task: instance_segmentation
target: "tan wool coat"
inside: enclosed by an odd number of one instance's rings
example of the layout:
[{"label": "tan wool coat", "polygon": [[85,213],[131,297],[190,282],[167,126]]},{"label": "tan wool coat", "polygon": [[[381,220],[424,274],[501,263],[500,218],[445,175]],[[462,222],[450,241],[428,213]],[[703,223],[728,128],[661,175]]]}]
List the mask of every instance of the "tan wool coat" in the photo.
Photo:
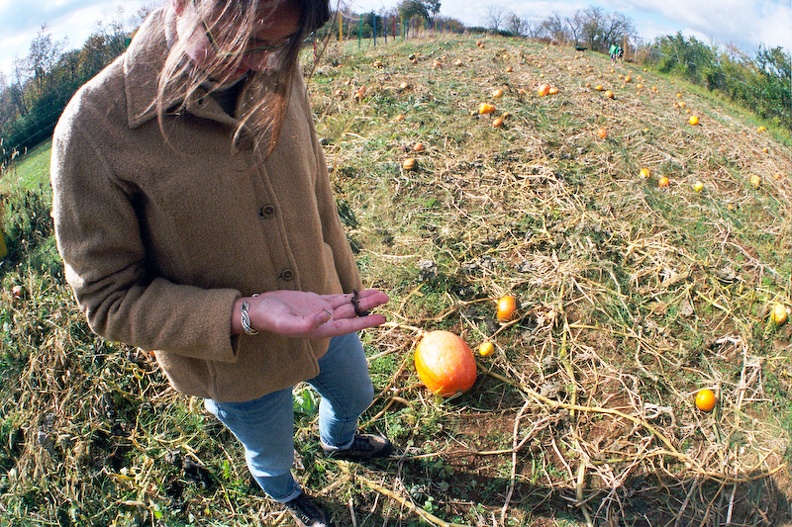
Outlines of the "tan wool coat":
[{"label": "tan wool coat", "polygon": [[230,147],[236,123],[205,91],[193,95],[182,112],[166,114],[164,122],[165,139],[152,106],[157,90],[157,76],[167,50],[164,11],[157,11],[147,18],[126,53],[85,86],[72,99],[55,130],[51,167],[56,235],[69,283],[93,331],[108,339],[154,350],[159,364],[174,388],[185,394],[225,401],[249,400],[318,375],[317,359],[326,352],[327,340],[296,339],[263,332],[256,336],[230,336],[232,306],[237,297],[273,290],[292,289],[324,294],[346,292],[361,286],[355,261],[338,216],[321,147],[317,141],[304,82],[296,78],[278,145],[265,161],[244,135],[237,150]]}]

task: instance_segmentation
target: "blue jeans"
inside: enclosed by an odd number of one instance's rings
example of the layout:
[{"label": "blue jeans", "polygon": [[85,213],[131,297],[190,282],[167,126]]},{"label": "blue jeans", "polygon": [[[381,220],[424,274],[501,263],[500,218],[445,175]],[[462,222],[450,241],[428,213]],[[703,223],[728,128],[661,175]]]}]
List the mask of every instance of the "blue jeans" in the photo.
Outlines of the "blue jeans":
[{"label": "blue jeans", "polygon": [[[210,399],[205,400],[206,409],[218,418],[237,438],[244,446],[247,464],[252,474],[262,489],[273,499],[283,503],[298,496],[302,491],[290,472],[294,459],[294,424],[292,387],[267,394],[257,399],[243,402],[220,403]],[[320,372],[318,376],[307,381],[321,396],[319,407],[319,435],[323,446],[330,449],[344,448],[351,445],[359,416],[372,403],[374,393],[362,344],[356,332],[331,339],[327,353],[318,361]]]}]

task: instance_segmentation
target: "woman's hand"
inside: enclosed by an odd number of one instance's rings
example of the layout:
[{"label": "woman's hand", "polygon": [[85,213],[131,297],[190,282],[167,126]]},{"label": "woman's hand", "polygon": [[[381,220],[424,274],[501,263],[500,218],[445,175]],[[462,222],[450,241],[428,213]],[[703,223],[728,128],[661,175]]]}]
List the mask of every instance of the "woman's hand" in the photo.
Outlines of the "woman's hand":
[{"label": "woman's hand", "polygon": [[242,301],[248,302],[251,328],[258,331],[267,331],[292,337],[305,338],[318,338],[339,336],[379,325],[385,322],[385,316],[378,314],[357,315],[387,303],[389,299],[386,294],[373,288],[356,293],[357,310],[353,304],[353,294],[342,294],[320,295],[308,292],[285,290],[267,292],[258,296],[236,299],[232,321],[232,333],[241,334],[240,311]]}]

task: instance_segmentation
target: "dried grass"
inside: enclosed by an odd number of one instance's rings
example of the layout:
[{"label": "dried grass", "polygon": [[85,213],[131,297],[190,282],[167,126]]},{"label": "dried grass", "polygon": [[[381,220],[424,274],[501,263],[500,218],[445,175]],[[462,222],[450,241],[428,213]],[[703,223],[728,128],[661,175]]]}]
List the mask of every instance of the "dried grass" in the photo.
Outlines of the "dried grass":
[{"label": "dried grass", "polygon": [[[744,114],[709,96],[626,63],[611,73],[607,57],[492,38],[481,48],[465,36],[442,40],[418,40],[354,52],[330,48],[309,85],[334,182],[366,282],[389,291],[388,324],[364,334],[378,395],[362,427],[386,431],[400,447],[400,457],[374,468],[323,459],[315,448],[315,416],[297,416],[298,476],[335,506],[340,525],[500,525],[770,526],[789,521],[790,374],[791,324],[777,328],[767,321],[767,306],[778,300],[792,306],[792,164],[786,144],[768,133],[758,133]],[[1,404],[0,512],[33,525],[182,525],[287,525],[291,520],[249,487],[242,452],[227,432],[201,414],[200,401],[185,400],[170,390],[147,353],[92,338],[60,278],[29,270],[3,276],[3,361],[5,385]],[[488,339],[496,344],[495,356],[479,360],[480,378],[470,393],[439,401],[422,388],[412,366],[412,351],[422,331],[450,328],[473,345]],[[505,89],[497,113],[510,112],[502,129],[474,111],[496,86]],[[510,291],[523,301],[518,318],[506,325],[494,321],[494,300]],[[702,413],[693,406],[693,395],[701,386],[714,389],[720,402],[713,413]],[[674,107],[679,90],[703,123],[690,128],[685,111]],[[540,81],[559,86],[559,95],[539,98],[533,91]],[[585,86],[586,82],[615,90],[614,101]],[[419,159],[416,172],[400,169],[407,154]],[[749,185],[750,173],[763,176],[758,190]],[[660,174],[672,178],[669,188],[656,187]],[[409,146],[421,140],[427,151],[413,154]],[[24,286],[22,299],[10,294],[14,283]],[[642,166],[652,169],[650,180],[637,177]],[[690,188],[698,179],[706,185],[700,194]],[[595,131],[604,125],[610,135],[600,140]],[[634,78],[627,85],[617,75],[626,72]]]}]

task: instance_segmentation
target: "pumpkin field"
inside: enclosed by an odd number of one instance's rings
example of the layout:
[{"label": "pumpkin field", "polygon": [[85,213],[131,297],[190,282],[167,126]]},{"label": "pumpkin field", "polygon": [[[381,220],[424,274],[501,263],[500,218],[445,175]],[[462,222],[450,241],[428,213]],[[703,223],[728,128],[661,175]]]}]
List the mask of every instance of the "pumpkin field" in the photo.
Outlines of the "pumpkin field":
[{"label": "pumpkin field", "polygon": [[[629,62],[612,63],[607,55],[501,37],[441,35],[413,40],[327,46],[318,61],[306,50],[304,71],[338,206],[365,283],[389,293],[385,326],[363,332],[376,398],[361,420],[361,429],[387,434],[397,449],[392,457],[360,465],[325,457],[317,440],[317,396],[302,384],[295,389],[296,478],[332,510],[337,525],[347,527],[487,526],[592,527],[782,526],[792,522],[792,228],[792,140],[789,133],[703,90]],[[52,238],[45,144],[0,178],[4,230],[12,257],[0,269],[0,376],[0,526],[291,526],[294,520],[252,484],[240,445],[196,400],[174,393],[147,352],[93,337],[71,296]],[[414,358],[424,336],[443,330],[459,336],[475,357],[475,382],[466,390],[432,393],[419,376]],[[448,335],[437,346],[450,348]]]}]

